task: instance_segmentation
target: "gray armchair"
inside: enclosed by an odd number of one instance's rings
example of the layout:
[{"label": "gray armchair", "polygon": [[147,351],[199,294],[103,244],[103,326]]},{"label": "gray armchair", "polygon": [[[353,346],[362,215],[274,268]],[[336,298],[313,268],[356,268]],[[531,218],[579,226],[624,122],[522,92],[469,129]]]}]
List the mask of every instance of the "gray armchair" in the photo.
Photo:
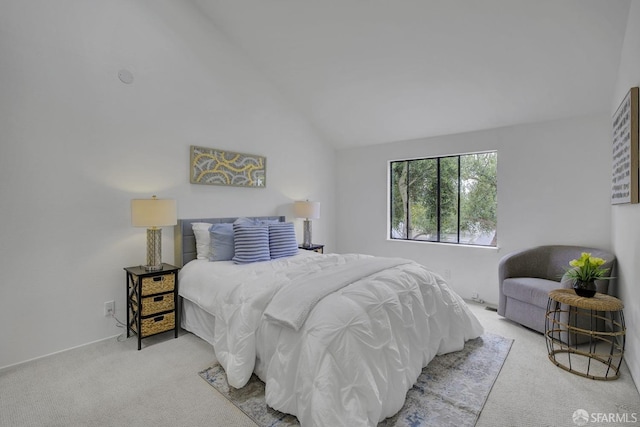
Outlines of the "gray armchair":
[{"label": "gray armchair", "polygon": [[[574,284],[569,280],[562,280],[571,260],[579,258],[582,252],[588,252],[597,257],[605,259],[604,268],[610,268],[608,276],[614,276],[616,258],[613,254],[600,249],[576,246],[549,245],[532,248],[509,254],[502,258],[499,263],[499,297],[498,314],[533,330],[544,333],[546,311],[549,291],[560,288],[570,288]],[[598,292],[608,294],[610,280],[598,280],[596,284]]]}]

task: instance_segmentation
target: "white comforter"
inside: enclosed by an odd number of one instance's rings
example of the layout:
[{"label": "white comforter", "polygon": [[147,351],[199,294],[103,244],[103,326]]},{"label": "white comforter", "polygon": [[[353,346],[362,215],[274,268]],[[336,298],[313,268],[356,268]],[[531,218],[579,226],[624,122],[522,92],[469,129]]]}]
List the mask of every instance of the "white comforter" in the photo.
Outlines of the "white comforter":
[{"label": "white comforter", "polygon": [[180,294],[215,316],[214,351],[225,371],[230,385],[239,388],[245,385],[254,371],[266,384],[266,401],[271,407],[297,416],[302,426],[374,426],[380,421],[394,414],[402,407],[407,390],[411,388],[423,368],[435,355],[462,349],[465,341],[480,336],[483,329],[461,298],[450,289],[440,277],[414,262],[402,263],[367,275],[320,298],[316,295],[309,297],[314,303],[290,301],[291,306],[308,304],[308,317],[300,323],[298,330],[264,316],[265,310],[277,317],[278,308],[270,307],[271,301],[287,301],[280,292],[287,292],[287,287],[307,278],[317,283],[333,268],[344,269],[345,263],[359,264],[366,255],[322,255],[304,251],[299,255],[281,260],[243,265],[221,262],[191,261],[180,272]]}]

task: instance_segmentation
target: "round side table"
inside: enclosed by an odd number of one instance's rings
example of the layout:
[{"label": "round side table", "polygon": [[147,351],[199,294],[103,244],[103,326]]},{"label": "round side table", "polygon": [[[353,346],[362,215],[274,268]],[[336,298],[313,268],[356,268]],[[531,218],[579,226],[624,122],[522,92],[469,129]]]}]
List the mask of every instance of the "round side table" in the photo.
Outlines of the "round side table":
[{"label": "round side table", "polygon": [[617,298],[605,294],[597,293],[593,298],[579,297],[573,289],[557,289],[549,292],[545,325],[545,334],[549,359],[559,367],[575,374],[596,380],[613,380],[619,378],[619,370],[624,353],[626,331],[623,313],[623,303]]}]

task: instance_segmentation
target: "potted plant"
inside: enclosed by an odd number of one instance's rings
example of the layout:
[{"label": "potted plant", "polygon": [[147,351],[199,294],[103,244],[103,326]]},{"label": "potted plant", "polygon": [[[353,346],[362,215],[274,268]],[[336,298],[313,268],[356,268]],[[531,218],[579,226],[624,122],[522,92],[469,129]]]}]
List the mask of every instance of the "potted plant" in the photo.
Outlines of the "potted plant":
[{"label": "potted plant", "polygon": [[573,287],[577,295],[585,297],[593,297],[596,292],[595,280],[607,280],[612,278],[607,276],[609,269],[600,267],[607,262],[601,258],[591,256],[591,253],[583,252],[579,259],[575,259],[569,262],[571,268],[566,271],[565,276],[573,281]]}]

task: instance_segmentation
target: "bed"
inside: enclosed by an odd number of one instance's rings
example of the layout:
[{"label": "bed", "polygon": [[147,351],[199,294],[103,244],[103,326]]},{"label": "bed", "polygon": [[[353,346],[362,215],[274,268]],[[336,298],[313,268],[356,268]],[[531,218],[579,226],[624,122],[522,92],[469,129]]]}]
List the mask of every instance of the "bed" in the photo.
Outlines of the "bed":
[{"label": "bed", "polygon": [[[266,261],[237,264],[232,261],[211,261],[199,259],[192,225],[196,223],[227,224],[235,222],[238,218],[179,219],[175,234],[176,264],[181,265],[179,293],[182,298],[182,327],[209,342],[232,387],[242,388],[254,372],[265,384],[266,403],[273,408],[297,416],[302,426],[373,426],[402,409],[406,393],[413,385],[424,367],[438,354],[461,350],[467,340],[481,336],[483,328],[461,298],[447,286],[443,279],[423,266],[406,259],[374,257],[361,254],[322,254],[302,250],[293,255]],[[249,220],[266,224],[285,223],[285,217],[254,217]]]}]

